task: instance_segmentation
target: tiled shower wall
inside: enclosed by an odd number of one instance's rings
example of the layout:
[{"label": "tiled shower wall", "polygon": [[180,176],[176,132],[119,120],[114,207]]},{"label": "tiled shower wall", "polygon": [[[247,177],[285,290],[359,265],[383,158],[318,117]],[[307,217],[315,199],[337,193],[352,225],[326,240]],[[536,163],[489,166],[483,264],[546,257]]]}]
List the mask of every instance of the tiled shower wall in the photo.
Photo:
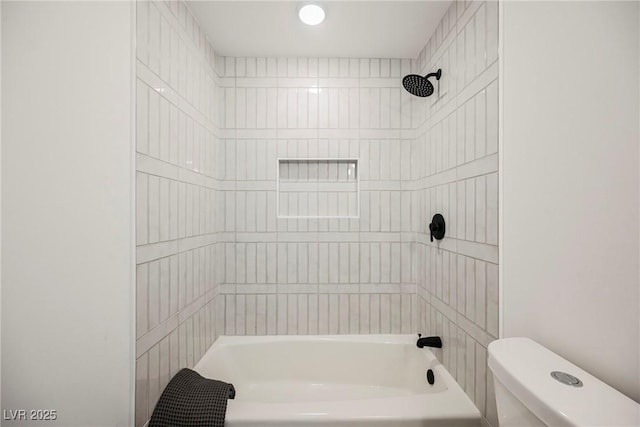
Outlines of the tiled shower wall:
[{"label": "tiled shower wall", "polygon": [[136,385],[135,420],[137,426],[143,425],[149,417],[161,392],[173,374],[183,367],[192,367],[216,338],[214,308],[217,289],[215,285],[215,199],[219,184],[214,174],[215,142],[217,135],[218,100],[217,79],[214,70],[215,59],[213,51],[185,4],[177,1],[165,2],[136,2],[137,27],[136,42],[137,61],[136,116],[137,269],[136,288]]},{"label": "tiled shower wall", "polygon": [[[193,366],[218,335],[349,333],[422,333],[442,335],[446,346],[439,356],[489,420],[495,421],[495,403],[486,365],[486,347],[497,335],[497,4],[493,2],[454,3],[417,59],[284,58],[240,58],[216,56],[184,2],[137,2],[137,325],[136,426],[145,423],[168,379],[181,367]],[[358,159],[359,218],[277,218],[278,204],[288,213],[341,212],[342,194],[320,196],[304,191],[277,196],[277,166],[279,158]],[[443,77],[435,95],[425,99],[410,96],[400,86],[402,76],[411,72],[427,73],[442,67]],[[436,211],[447,218],[447,238],[436,245],[429,242],[427,223]],[[302,171],[295,179],[310,179]]]},{"label": "tiled shower wall", "polygon": [[[443,336],[444,345],[439,357],[491,424],[497,425],[492,379],[487,368],[487,345],[498,336],[498,30],[498,2],[482,2],[454,2],[416,61],[416,67],[423,75],[441,68],[440,92],[415,105],[417,136],[412,151],[413,207],[418,218],[416,233],[418,312],[418,329]],[[432,215],[440,212],[446,219],[447,237],[440,242],[430,242],[428,224]]]},{"label": "tiled shower wall", "polygon": [[[216,231],[224,247],[219,267],[224,268],[217,308],[217,329],[228,335],[372,333],[407,333],[415,331],[416,306],[415,265],[412,261],[413,241],[410,210],[411,194],[402,185],[410,179],[410,149],[414,135],[411,119],[412,98],[398,85],[402,75],[410,72],[410,60],[389,59],[307,58],[244,58],[224,57],[217,60],[222,99],[221,138],[217,151],[217,179],[224,181],[224,195],[217,199]],[[357,172],[360,182],[360,218],[320,218],[286,219],[277,217],[277,158],[325,158],[358,159]],[[341,204],[347,204],[345,193],[324,197],[310,192],[289,192],[280,196],[281,212],[298,212],[301,217],[310,212],[339,212]]]}]

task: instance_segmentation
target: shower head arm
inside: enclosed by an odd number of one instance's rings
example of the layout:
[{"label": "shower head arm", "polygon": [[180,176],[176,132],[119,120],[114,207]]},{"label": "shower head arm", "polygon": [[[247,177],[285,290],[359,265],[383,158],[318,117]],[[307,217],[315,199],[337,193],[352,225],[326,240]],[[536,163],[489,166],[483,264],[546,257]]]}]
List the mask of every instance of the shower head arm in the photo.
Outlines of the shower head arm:
[{"label": "shower head arm", "polygon": [[427,74],[425,77],[427,79],[431,77],[436,77],[436,80],[439,80],[441,77],[441,69],[438,69],[437,72]]}]

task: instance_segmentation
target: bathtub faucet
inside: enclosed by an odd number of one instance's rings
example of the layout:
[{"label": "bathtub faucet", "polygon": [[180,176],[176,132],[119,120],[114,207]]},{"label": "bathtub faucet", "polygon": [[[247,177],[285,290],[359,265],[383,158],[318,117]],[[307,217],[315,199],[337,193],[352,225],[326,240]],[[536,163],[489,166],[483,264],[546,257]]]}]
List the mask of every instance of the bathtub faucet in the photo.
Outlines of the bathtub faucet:
[{"label": "bathtub faucet", "polygon": [[426,337],[422,338],[420,333],[419,335],[418,333],[417,347],[420,348],[427,347],[442,348],[442,341],[440,337],[438,336]]}]

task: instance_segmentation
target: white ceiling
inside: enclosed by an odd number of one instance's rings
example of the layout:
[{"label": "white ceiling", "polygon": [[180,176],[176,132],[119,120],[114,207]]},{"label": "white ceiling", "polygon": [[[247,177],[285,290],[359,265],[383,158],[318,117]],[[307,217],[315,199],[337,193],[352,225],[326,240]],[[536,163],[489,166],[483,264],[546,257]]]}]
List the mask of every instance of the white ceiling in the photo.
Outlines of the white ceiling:
[{"label": "white ceiling", "polygon": [[294,56],[412,58],[416,57],[437,26],[451,1],[319,1],[314,3],[322,5],[326,13],[325,21],[317,26],[307,26],[297,18],[298,8],[309,1],[215,1],[188,1],[189,6],[217,52],[222,55],[235,56]]}]

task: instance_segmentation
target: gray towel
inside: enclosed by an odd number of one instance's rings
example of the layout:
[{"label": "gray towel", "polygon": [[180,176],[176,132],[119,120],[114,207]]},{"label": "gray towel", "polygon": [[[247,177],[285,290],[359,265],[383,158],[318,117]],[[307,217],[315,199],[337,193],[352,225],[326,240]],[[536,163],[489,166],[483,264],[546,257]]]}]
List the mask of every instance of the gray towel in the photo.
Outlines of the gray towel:
[{"label": "gray towel", "polygon": [[196,372],[187,368],[183,368],[173,377],[164,390],[155,407],[149,423],[149,427],[223,427],[226,413],[227,399],[235,399],[235,390],[232,384],[204,378]]}]

